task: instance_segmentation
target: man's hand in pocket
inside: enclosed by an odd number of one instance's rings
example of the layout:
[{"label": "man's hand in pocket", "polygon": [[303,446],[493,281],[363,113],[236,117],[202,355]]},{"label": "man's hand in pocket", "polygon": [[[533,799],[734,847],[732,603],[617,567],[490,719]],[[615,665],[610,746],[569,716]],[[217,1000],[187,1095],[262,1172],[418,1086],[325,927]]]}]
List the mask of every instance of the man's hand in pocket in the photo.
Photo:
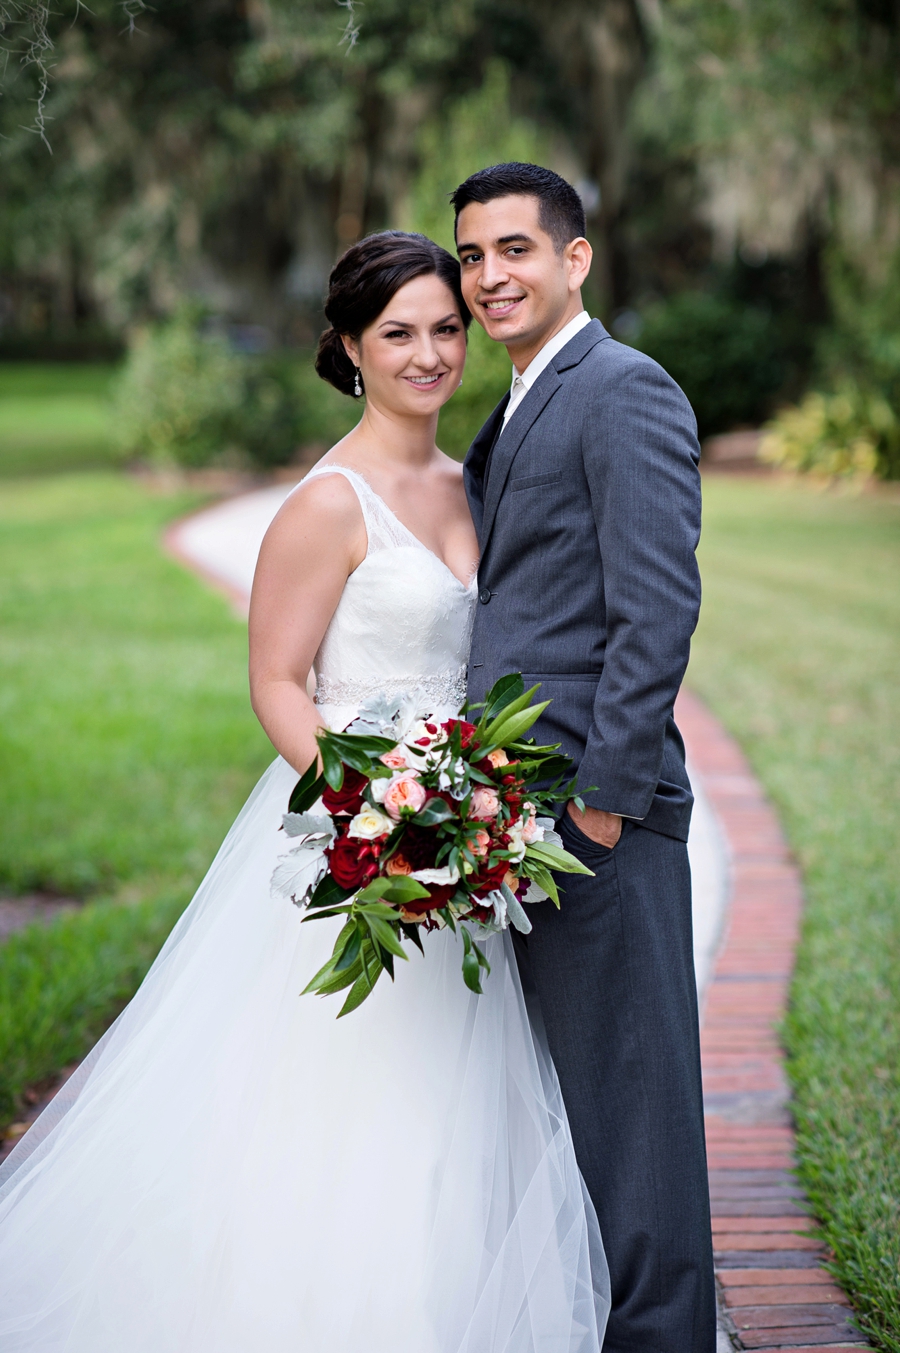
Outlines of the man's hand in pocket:
[{"label": "man's hand in pocket", "polygon": [[567,805],[568,814],[582,832],[592,840],[611,850],[618,842],[622,829],[622,819],[619,815],[602,810],[586,807],[583,813],[579,810],[571,799]]}]

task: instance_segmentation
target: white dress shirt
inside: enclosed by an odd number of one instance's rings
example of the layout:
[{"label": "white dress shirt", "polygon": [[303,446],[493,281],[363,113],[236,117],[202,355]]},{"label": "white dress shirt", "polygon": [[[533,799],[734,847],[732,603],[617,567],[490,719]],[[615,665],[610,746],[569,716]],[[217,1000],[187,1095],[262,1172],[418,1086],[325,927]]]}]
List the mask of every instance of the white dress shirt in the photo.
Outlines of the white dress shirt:
[{"label": "white dress shirt", "polygon": [[591,320],[587,311],[583,310],[545,344],[521,375],[513,365],[509,404],[504,412],[503,429],[515,410],[554,356]]}]

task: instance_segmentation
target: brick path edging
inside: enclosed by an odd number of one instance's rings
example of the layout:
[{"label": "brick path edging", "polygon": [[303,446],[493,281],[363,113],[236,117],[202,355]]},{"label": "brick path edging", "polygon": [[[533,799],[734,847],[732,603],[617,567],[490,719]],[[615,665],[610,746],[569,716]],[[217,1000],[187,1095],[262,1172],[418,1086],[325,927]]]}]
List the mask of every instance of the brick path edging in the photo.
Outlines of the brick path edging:
[{"label": "brick path edging", "polygon": [[774,812],[737,744],[696,696],[682,690],[675,712],[692,762],[722,829],[730,855],[731,891],[726,928],[706,994],[701,1038],[706,1126],[716,1272],[725,1319],[734,1348],[765,1353],[844,1353],[871,1347],[849,1321],[849,1302],[822,1264],[826,1250],[815,1236],[802,1191],[793,1176],[794,1136],[788,1107],[789,1093],[776,1026],[786,1011],[803,901],[801,876],[791,857]]}]

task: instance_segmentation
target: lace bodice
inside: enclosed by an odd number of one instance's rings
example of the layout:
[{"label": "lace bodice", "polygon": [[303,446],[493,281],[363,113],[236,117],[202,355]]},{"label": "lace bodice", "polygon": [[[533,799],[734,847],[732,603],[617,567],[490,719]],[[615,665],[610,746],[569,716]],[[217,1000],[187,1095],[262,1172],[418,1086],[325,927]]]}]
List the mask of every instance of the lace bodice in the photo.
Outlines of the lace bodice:
[{"label": "lace bodice", "polygon": [[315,659],[316,699],[329,723],[336,727],[344,713],[378,692],[393,696],[407,689],[422,688],[436,708],[451,706],[456,711],[465,699],[465,677],[476,594],[475,577],[466,587],[439,558],[405,527],[358,472],[330,463],[313,469],[306,478],[335,473],[343,475],[355,490],[362,510],[368,541],[365,559],[349,577]]}]

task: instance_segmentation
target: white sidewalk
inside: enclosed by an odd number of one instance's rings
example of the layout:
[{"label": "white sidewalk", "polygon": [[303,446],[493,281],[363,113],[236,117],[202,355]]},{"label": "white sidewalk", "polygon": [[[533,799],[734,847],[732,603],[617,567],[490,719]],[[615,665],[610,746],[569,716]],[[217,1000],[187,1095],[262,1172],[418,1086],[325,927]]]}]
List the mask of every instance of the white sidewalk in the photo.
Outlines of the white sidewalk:
[{"label": "white sidewalk", "polygon": [[[292,485],[274,485],[222,502],[178,523],[167,535],[167,545],[177,557],[223,589],[241,614],[246,616],[253,576],[260,545],[268,525],[291,490]],[[689,843],[689,851],[693,880],[694,949],[698,988],[701,1003],[722,933],[728,898],[728,862],[722,835],[696,772],[691,774],[696,799]]]}]

